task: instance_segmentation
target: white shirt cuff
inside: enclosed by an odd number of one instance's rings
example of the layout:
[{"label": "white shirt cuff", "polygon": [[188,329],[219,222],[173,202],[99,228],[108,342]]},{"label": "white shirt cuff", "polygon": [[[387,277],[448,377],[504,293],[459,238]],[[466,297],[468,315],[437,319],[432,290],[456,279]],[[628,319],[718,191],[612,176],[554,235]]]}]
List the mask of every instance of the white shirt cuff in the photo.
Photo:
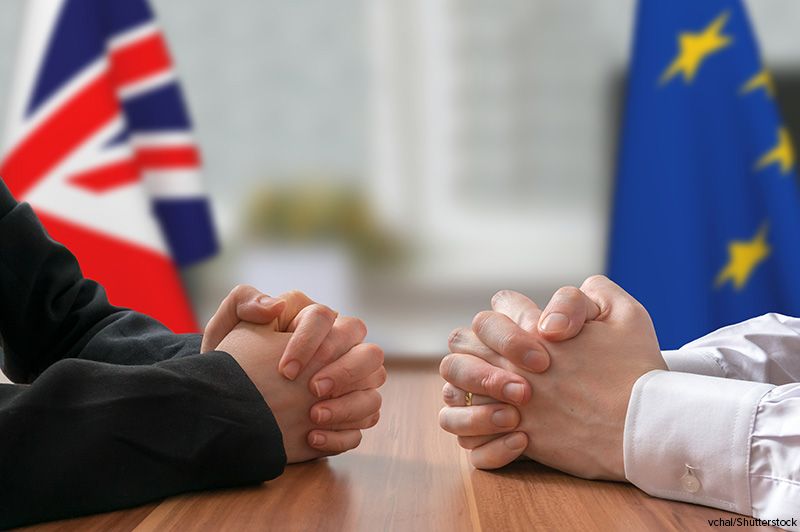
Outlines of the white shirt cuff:
[{"label": "white shirt cuff", "polygon": [[654,496],[709,506],[743,514],[750,515],[749,470],[750,441],[754,419],[761,397],[771,389],[772,385],[685,373],[656,370],[645,374],[634,385],[627,413],[624,437],[624,465],[627,479],[642,490]]}]

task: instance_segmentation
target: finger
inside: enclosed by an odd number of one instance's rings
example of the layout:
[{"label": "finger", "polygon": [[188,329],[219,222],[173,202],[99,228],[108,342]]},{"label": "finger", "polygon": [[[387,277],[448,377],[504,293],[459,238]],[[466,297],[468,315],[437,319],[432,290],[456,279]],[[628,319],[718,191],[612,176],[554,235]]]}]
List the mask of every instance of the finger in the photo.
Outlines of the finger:
[{"label": "finger", "polygon": [[[466,392],[456,387],[449,383],[445,383],[442,393],[444,402],[447,406],[470,406],[466,404]],[[490,397],[477,394],[473,394],[471,404],[474,405],[489,404],[499,402],[495,399]]]},{"label": "finger", "polygon": [[375,389],[380,388],[386,381],[387,377],[386,368],[382,366],[365,379],[351,385],[353,391]]},{"label": "finger", "polygon": [[592,299],[579,289],[575,287],[563,287],[555,293],[542,313],[538,328],[540,335],[544,338],[551,341],[562,341],[575,337],[581,330],[586,321],[596,319],[600,313],[600,308]]},{"label": "finger", "polygon": [[480,340],[472,329],[462,327],[452,331],[448,339],[448,347],[452,353],[460,353],[474,355],[496,366],[504,366],[506,359],[493,350]]},{"label": "finger", "polygon": [[465,449],[472,450],[496,439],[504,437],[508,433],[501,433],[499,434],[473,436],[459,436],[457,439],[460,446]]},{"label": "finger", "polygon": [[380,411],[371,414],[360,420],[351,421],[344,423],[329,425],[318,427],[326,430],[337,431],[357,429],[362,430],[368,429],[376,425],[380,419]]},{"label": "finger", "polygon": [[517,292],[510,290],[502,290],[495,294],[492,299],[491,304],[493,310],[506,315],[521,328],[526,331],[535,331],[540,320],[541,311],[537,305],[529,298]]},{"label": "finger", "polygon": [[317,349],[313,357],[315,363],[320,367],[328,364],[340,358],[352,348],[362,342],[366,336],[367,332],[366,326],[362,320],[354,317],[343,316],[335,318],[333,326],[328,334],[321,343]]},{"label": "finger", "polygon": [[315,429],[309,432],[307,441],[311,447],[328,455],[333,455],[342,453],[355,448],[360,444],[362,437],[361,431],[356,429],[340,431],[332,431]]},{"label": "finger", "polygon": [[531,398],[531,386],[526,379],[510,371],[492,365],[478,357],[465,354],[452,354],[445,357],[440,365],[440,373],[445,380],[457,388],[477,394],[488,396],[501,401],[519,405],[524,404]]},{"label": "finger", "polygon": [[278,296],[278,299],[286,301],[286,306],[283,312],[279,318],[279,325],[278,329],[283,332],[289,331],[290,324],[293,322],[303,308],[317,303],[299,290],[290,290]]},{"label": "finger", "polygon": [[473,436],[508,432],[516,428],[519,423],[519,413],[513,405],[501,403],[465,407],[445,407],[440,410],[439,421],[441,428],[448,432],[461,436]]},{"label": "finger", "polygon": [[523,432],[515,432],[504,437],[496,439],[472,450],[470,454],[470,458],[473,465],[479,469],[496,469],[504,466],[512,462],[521,456],[527,447],[528,443],[527,435]]},{"label": "finger", "polygon": [[303,308],[287,329],[293,330],[293,334],[286,347],[278,365],[279,370],[287,379],[292,380],[298,375],[312,358],[317,350],[331,331],[336,318],[335,312],[326,306],[315,303]]},{"label": "finger", "polygon": [[362,420],[379,412],[382,400],[380,394],[375,390],[353,392],[337,398],[321,401],[313,405],[310,411],[311,420],[318,425],[339,425]]},{"label": "finger", "polygon": [[510,318],[503,313],[492,311],[484,311],[477,314],[472,323],[472,328],[480,341],[516,365],[534,372],[543,372],[549,365],[549,356],[536,333],[525,331]]},{"label": "finger", "polygon": [[218,309],[206,326],[201,345],[201,352],[213,351],[228,333],[241,321],[263,324],[269,323],[279,317],[286,307],[286,302],[278,298],[273,298],[260,292],[252,286],[240,285],[235,287],[221,303]]},{"label": "finger", "polygon": [[613,316],[622,321],[632,319],[636,316],[641,317],[646,316],[647,312],[639,302],[619,286],[605,276],[598,275],[588,278],[581,286],[581,291],[592,301],[598,305],[599,315],[593,319],[600,320],[609,319]]},{"label": "finger", "polygon": [[374,343],[361,343],[352,347],[344,354],[318,371],[310,380],[309,387],[313,394],[321,398],[329,396],[337,397],[358,389],[361,382],[369,377],[381,368],[384,358],[382,349]]},{"label": "finger", "polygon": [[324,398],[334,398],[356,391],[362,391],[373,390],[381,387],[386,382],[387,374],[385,368],[382,366],[379,368],[366,378],[350,384],[346,392],[340,394],[334,393],[328,394],[328,397],[321,397]]}]

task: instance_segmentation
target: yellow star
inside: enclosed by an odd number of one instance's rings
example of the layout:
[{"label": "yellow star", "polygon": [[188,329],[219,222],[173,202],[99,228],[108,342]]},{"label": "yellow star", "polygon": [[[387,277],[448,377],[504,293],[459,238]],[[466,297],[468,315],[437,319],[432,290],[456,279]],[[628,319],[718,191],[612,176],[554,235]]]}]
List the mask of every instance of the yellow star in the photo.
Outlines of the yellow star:
[{"label": "yellow star", "polygon": [[684,81],[689,84],[693,79],[702,61],[708,56],[730,45],[733,39],[729,36],[720,33],[729,16],[729,12],[725,11],[719,16],[707,27],[700,33],[681,32],[678,39],[680,50],[678,55],[661,77],[659,84],[663,85],[679,73],[683,73]]},{"label": "yellow star", "polygon": [[740,94],[743,95],[754,91],[760,88],[764,88],[770,98],[774,97],[775,89],[773,79],[765,67],[762,70],[747,81],[740,90]]},{"label": "yellow star", "polygon": [[728,246],[729,256],[729,262],[719,274],[716,280],[717,289],[728,280],[732,280],[736,291],[741,290],[751,275],[757,265],[767,258],[771,252],[771,248],[766,242],[768,223],[764,222],[756,236],[750,241],[731,241]]},{"label": "yellow star", "polygon": [[790,171],[794,164],[794,151],[789,133],[787,129],[783,127],[778,130],[778,144],[760,158],[756,164],[755,170],[760,170],[767,166],[776,162],[780,162],[781,172],[785,175]]}]

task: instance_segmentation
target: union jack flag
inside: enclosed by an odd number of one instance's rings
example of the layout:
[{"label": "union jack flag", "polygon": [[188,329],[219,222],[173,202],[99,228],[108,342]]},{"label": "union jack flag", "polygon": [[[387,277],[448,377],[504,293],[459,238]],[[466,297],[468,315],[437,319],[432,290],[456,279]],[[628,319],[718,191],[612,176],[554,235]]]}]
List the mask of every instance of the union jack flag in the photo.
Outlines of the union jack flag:
[{"label": "union jack flag", "polygon": [[104,284],[112,303],[151,315],[177,332],[197,331],[197,325],[176,268],[210,256],[217,248],[208,202],[199,175],[199,155],[167,46],[146,0],[28,0],[22,39],[13,86],[0,174],[18,199],[30,203],[53,238],[67,246],[78,258],[85,276]]}]

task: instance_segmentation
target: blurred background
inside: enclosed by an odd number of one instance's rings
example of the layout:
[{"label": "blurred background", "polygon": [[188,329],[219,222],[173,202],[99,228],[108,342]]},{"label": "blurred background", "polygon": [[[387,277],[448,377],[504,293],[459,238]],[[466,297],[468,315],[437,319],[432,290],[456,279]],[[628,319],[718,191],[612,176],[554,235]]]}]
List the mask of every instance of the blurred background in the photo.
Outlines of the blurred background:
[{"label": "blurred background", "polygon": [[[499,288],[517,289],[544,305],[556,288],[604,271],[617,135],[635,6],[634,0],[278,0],[151,0],[175,60],[202,151],[206,186],[211,196],[222,248],[220,255],[182,272],[199,319],[204,324],[234,284],[251,284],[274,296],[293,287],[345,314],[360,316],[370,329],[368,340],[379,343],[388,355],[443,356],[450,329],[468,325]],[[800,4],[792,0],[746,1],[764,58],[777,79],[779,100],[790,126],[798,120],[800,48],[796,35]],[[4,115],[24,0],[0,1],[0,124]]]}]

